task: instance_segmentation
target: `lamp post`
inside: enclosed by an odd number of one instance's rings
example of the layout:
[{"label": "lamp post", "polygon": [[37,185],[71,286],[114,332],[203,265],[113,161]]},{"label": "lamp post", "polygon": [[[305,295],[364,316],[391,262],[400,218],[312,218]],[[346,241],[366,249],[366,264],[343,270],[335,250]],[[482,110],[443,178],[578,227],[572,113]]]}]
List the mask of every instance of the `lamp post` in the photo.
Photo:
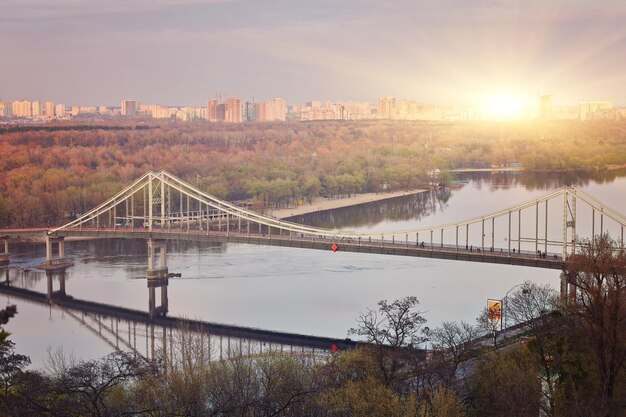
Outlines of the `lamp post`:
[{"label": "lamp post", "polygon": [[[519,287],[524,285],[526,283],[519,283],[510,288],[505,294],[502,300],[503,300],[503,317],[502,324],[505,330],[507,327],[507,323],[506,323],[508,316],[508,296],[510,292]],[[525,288],[522,291],[523,294],[526,294],[530,292],[530,290]]]}]

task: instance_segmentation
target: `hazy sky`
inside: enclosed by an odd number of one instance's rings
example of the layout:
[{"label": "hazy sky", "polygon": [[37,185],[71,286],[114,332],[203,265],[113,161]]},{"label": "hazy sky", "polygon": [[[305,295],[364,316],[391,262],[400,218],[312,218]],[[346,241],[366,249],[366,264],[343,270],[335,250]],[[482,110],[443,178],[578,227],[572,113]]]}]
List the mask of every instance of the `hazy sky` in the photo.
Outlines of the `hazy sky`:
[{"label": "hazy sky", "polygon": [[119,105],[122,98],[134,98],[142,102],[174,105],[201,104],[217,91],[249,99],[287,98],[288,103],[329,99],[376,100],[379,96],[390,95],[432,103],[466,103],[475,101],[485,94],[504,91],[529,95],[552,94],[555,104],[576,104],[579,100],[608,99],[619,105],[626,105],[626,0],[393,0],[254,0],[0,0],[0,99],[48,99],[69,104]]}]

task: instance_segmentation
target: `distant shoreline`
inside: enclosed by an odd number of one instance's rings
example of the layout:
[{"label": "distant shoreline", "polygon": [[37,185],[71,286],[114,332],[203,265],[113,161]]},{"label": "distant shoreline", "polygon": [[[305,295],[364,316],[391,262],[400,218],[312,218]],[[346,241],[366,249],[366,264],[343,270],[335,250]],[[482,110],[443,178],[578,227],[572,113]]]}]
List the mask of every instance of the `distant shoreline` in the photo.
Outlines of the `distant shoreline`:
[{"label": "distant shoreline", "polygon": [[560,169],[529,169],[522,167],[504,167],[482,168],[460,168],[447,170],[450,173],[460,173],[483,172],[528,172],[547,173],[554,172],[552,173],[575,172],[592,172],[613,171],[622,169],[626,169],[626,164],[610,164],[597,169],[570,168]]}]

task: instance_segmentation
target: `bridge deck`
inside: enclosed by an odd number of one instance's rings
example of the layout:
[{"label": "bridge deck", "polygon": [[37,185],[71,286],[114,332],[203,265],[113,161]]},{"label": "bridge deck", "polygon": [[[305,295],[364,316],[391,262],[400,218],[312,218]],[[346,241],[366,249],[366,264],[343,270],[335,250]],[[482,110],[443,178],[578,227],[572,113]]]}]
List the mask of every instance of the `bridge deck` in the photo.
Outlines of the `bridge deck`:
[{"label": "bridge deck", "polygon": [[261,235],[254,233],[227,232],[171,229],[154,229],[150,231],[144,228],[112,228],[108,229],[98,228],[83,228],[81,229],[64,229],[55,231],[52,235],[62,237],[109,238],[134,238],[197,241],[229,242],[325,250],[330,251],[333,243],[337,245],[339,251],[431,258],[449,260],[455,260],[534,267],[562,270],[564,266],[564,261],[560,256],[550,254],[546,257],[540,257],[529,252],[510,253],[496,249],[495,251],[482,251],[478,249],[467,249],[463,246],[437,245],[439,244],[421,246],[413,242],[396,242],[380,240],[362,241],[347,239],[336,239],[320,237],[303,237],[292,235]]}]

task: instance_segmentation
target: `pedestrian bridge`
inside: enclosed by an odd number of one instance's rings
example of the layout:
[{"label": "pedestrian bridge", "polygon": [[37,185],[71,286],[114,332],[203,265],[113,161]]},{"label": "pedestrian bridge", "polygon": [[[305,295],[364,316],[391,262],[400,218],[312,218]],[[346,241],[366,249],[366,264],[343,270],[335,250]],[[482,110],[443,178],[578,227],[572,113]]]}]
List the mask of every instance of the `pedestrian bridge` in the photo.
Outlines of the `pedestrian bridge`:
[{"label": "pedestrian bridge", "polygon": [[[582,239],[589,239],[600,233],[610,233],[623,249],[625,216],[576,187],[563,187],[532,200],[477,217],[453,223],[388,232],[365,232],[320,228],[277,219],[210,195],[165,171],[147,173],[111,198],[67,224],[47,232],[48,241],[47,264],[53,268],[64,264],[65,256],[61,241],[66,237],[111,238],[144,238],[149,240],[149,270],[166,269],[165,256],[161,256],[161,267],[154,266],[154,249],[165,255],[165,246],[157,242],[171,239],[201,241],[206,240],[304,248],[333,251],[342,251],[423,257],[562,269],[567,256],[576,252]],[[53,256],[54,242],[59,242],[57,257]]]}]

